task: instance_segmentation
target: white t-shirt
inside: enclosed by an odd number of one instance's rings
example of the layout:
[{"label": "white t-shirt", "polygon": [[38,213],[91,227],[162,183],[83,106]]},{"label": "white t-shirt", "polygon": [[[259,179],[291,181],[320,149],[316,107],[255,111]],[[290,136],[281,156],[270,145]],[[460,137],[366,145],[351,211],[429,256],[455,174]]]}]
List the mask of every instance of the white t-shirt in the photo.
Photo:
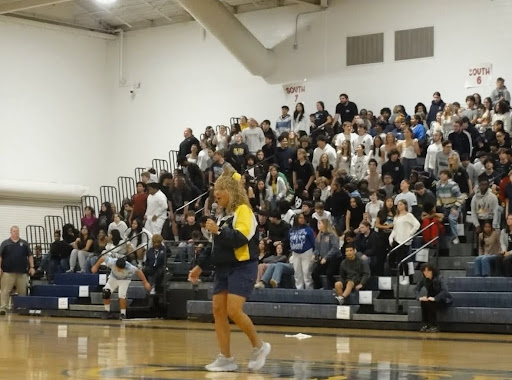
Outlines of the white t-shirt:
[{"label": "white t-shirt", "polygon": [[408,208],[408,212],[412,212],[412,206],[418,205],[417,204],[417,199],[415,194],[410,191],[406,192],[408,193],[399,193],[395,198],[394,203],[396,206],[399,200],[404,200],[407,202]]}]

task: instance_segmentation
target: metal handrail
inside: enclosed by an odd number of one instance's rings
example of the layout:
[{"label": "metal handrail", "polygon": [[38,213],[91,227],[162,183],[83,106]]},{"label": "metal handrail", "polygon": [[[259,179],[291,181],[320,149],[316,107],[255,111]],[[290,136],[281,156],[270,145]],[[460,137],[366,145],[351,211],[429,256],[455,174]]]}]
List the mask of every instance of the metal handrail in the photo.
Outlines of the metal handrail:
[{"label": "metal handrail", "polygon": [[203,193],[187,203],[175,210],[175,212],[177,212],[198,200],[198,199],[202,198],[202,197],[210,192],[210,190],[207,190],[207,191]]},{"label": "metal handrail", "polygon": [[435,224],[435,222],[431,222],[429,225],[418,231],[410,237],[403,242],[398,245],[389,251],[386,257],[386,258],[389,263],[389,258],[390,254],[413,239],[424,231],[428,229],[430,227]]},{"label": "metal handrail", "polygon": [[424,244],[424,245],[417,249],[412,252],[398,263],[397,268],[397,275],[396,273],[397,279],[396,301],[396,314],[400,313],[399,303],[400,301],[399,297],[400,287],[400,267],[408,260],[418,252],[423,249],[427,247],[435,241],[439,239],[441,237],[439,236],[440,235],[436,236],[428,242]]},{"label": "metal handrail", "polygon": [[[120,247],[129,243],[130,241],[131,240],[140,236],[144,234],[147,238],[147,242],[142,246],[147,246],[149,243],[149,235],[144,231],[141,232],[131,237],[130,240],[127,240],[120,244],[108,250],[101,253],[99,257],[101,257],[108,254],[109,253]],[[128,254],[124,256],[126,257]]]}]

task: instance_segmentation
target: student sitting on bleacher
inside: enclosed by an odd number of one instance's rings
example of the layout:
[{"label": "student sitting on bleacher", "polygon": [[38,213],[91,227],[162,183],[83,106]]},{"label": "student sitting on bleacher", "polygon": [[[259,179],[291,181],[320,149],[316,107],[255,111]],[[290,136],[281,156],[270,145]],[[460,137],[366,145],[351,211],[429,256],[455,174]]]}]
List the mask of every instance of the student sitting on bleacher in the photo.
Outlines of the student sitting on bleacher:
[{"label": "student sitting on bleacher", "polygon": [[112,230],[111,234],[108,237],[108,242],[105,248],[105,251],[111,251],[107,253],[109,257],[118,258],[124,257],[126,254],[126,245],[123,240],[119,231],[117,230]]},{"label": "student sitting on bleacher", "polygon": [[104,252],[108,243],[108,239],[105,232],[102,228],[101,230],[99,230],[97,238],[94,242],[92,252],[87,256],[86,261],[85,268],[82,269],[87,273],[91,273],[91,269],[98,259],[102,252]]},{"label": "student sitting on bleacher", "polygon": [[340,305],[343,305],[345,298],[349,296],[354,289],[359,290],[363,288],[370,276],[370,271],[367,262],[357,257],[355,248],[352,244],[348,244],[344,247],[346,257],[342,262],[340,266],[340,279],[342,280],[335,283],[335,289],[336,293],[335,297],[338,301]]},{"label": "student sitting on bleacher", "polygon": [[275,288],[279,287],[283,275],[294,275],[294,270],[293,265],[288,262],[288,258],[283,249],[283,245],[279,243],[276,247],[276,255],[270,256],[264,259],[264,262],[268,265],[260,281],[253,286],[257,289],[265,288],[266,285],[269,285]]},{"label": "student sitting on bleacher", "polygon": [[508,214],[506,221],[506,227],[501,231],[500,238],[501,250],[504,257],[502,265],[503,265],[503,274],[508,277],[512,277],[512,214]]},{"label": "student sitting on bleacher", "polygon": [[[438,332],[437,319],[437,312],[444,307],[452,302],[452,297],[437,270],[429,263],[424,263],[421,267],[422,277],[416,286],[416,298],[421,302],[422,316],[422,320],[425,325],[421,328],[420,332]],[[426,289],[422,292],[422,288]]]},{"label": "student sitting on bleacher", "polygon": [[166,248],[162,245],[163,237],[159,234],[154,234],[152,238],[153,247],[148,250],[146,256],[146,261],[144,262],[144,266],[142,270],[152,287],[151,288],[150,294],[156,294],[155,287],[157,283],[161,280],[164,274],[166,258]]},{"label": "student sitting on bleacher", "polygon": [[53,281],[54,275],[56,273],[61,273],[66,272],[69,268],[69,257],[72,249],[71,245],[67,243],[63,240],[61,240],[61,230],[56,230],[54,234],[54,242],[51,244],[49,254],[49,263],[48,267],[47,276],[49,281]]},{"label": "student sitting on bleacher", "polygon": [[492,227],[492,221],[486,221],[483,223],[482,232],[478,237],[479,255],[474,262],[474,276],[479,277],[489,277],[491,274],[491,263],[496,263],[501,255],[500,237],[499,232]]},{"label": "student sitting on bleacher", "polygon": [[70,268],[67,272],[74,272],[78,260],[80,267],[80,271],[84,273],[86,266],[86,260],[90,252],[92,252],[94,240],[92,235],[89,230],[87,226],[83,225],[81,229],[80,235],[72,245],[73,249],[70,256]]}]

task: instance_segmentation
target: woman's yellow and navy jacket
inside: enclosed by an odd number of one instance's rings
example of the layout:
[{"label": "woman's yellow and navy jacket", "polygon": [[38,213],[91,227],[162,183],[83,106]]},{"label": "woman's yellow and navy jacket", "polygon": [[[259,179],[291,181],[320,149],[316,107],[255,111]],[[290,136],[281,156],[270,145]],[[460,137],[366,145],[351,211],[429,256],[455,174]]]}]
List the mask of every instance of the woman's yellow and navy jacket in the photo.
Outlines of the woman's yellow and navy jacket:
[{"label": "woman's yellow and navy jacket", "polygon": [[246,261],[257,260],[258,254],[258,243],[256,231],[257,226],[257,222],[253,212],[250,206],[244,204],[237,207],[233,215],[223,219],[220,225],[220,235],[214,235],[214,240],[211,255],[211,263],[216,266],[226,266]]}]

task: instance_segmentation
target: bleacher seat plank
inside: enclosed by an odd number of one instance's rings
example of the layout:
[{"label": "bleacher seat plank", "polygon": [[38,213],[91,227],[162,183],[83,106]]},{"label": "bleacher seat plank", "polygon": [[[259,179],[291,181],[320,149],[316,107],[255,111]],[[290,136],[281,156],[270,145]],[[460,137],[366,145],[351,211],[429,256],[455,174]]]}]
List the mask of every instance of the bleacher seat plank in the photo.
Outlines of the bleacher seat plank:
[{"label": "bleacher seat plank", "polygon": [[458,277],[456,278],[447,278],[445,279],[448,289],[452,292],[508,292],[512,291],[512,278],[502,277]]},{"label": "bleacher seat plank", "polygon": [[[512,308],[502,308],[456,307],[449,307],[445,310],[441,311],[438,315],[439,322],[460,323],[494,324],[510,324],[512,320]],[[421,307],[418,306],[409,308],[408,320],[411,322],[421,322]]]},{"label": "bleacher seat plank", "polygon": [[[334,305],[316,305],[313,307],[309,304],[272,303],[254,302],[247,302],[244,307],[245,312],[250,316],[259,317],[290,318],[319,319],[338,319],[337,314],[338,306]],[[212,301],[187,301],[187,310],[189,315],[212,315]],[[349,306],[352,315],[360,309],[358,305]]]},{"label": "bleacher seat plank", "polygon": [[59,299],[67,298],[68,305],[73,304],[77,302],[77,298],[69,297],[50,297],[28,296],[17,296],[13,298],[13,309],[30,309],[53,310],[59,310]]}]

